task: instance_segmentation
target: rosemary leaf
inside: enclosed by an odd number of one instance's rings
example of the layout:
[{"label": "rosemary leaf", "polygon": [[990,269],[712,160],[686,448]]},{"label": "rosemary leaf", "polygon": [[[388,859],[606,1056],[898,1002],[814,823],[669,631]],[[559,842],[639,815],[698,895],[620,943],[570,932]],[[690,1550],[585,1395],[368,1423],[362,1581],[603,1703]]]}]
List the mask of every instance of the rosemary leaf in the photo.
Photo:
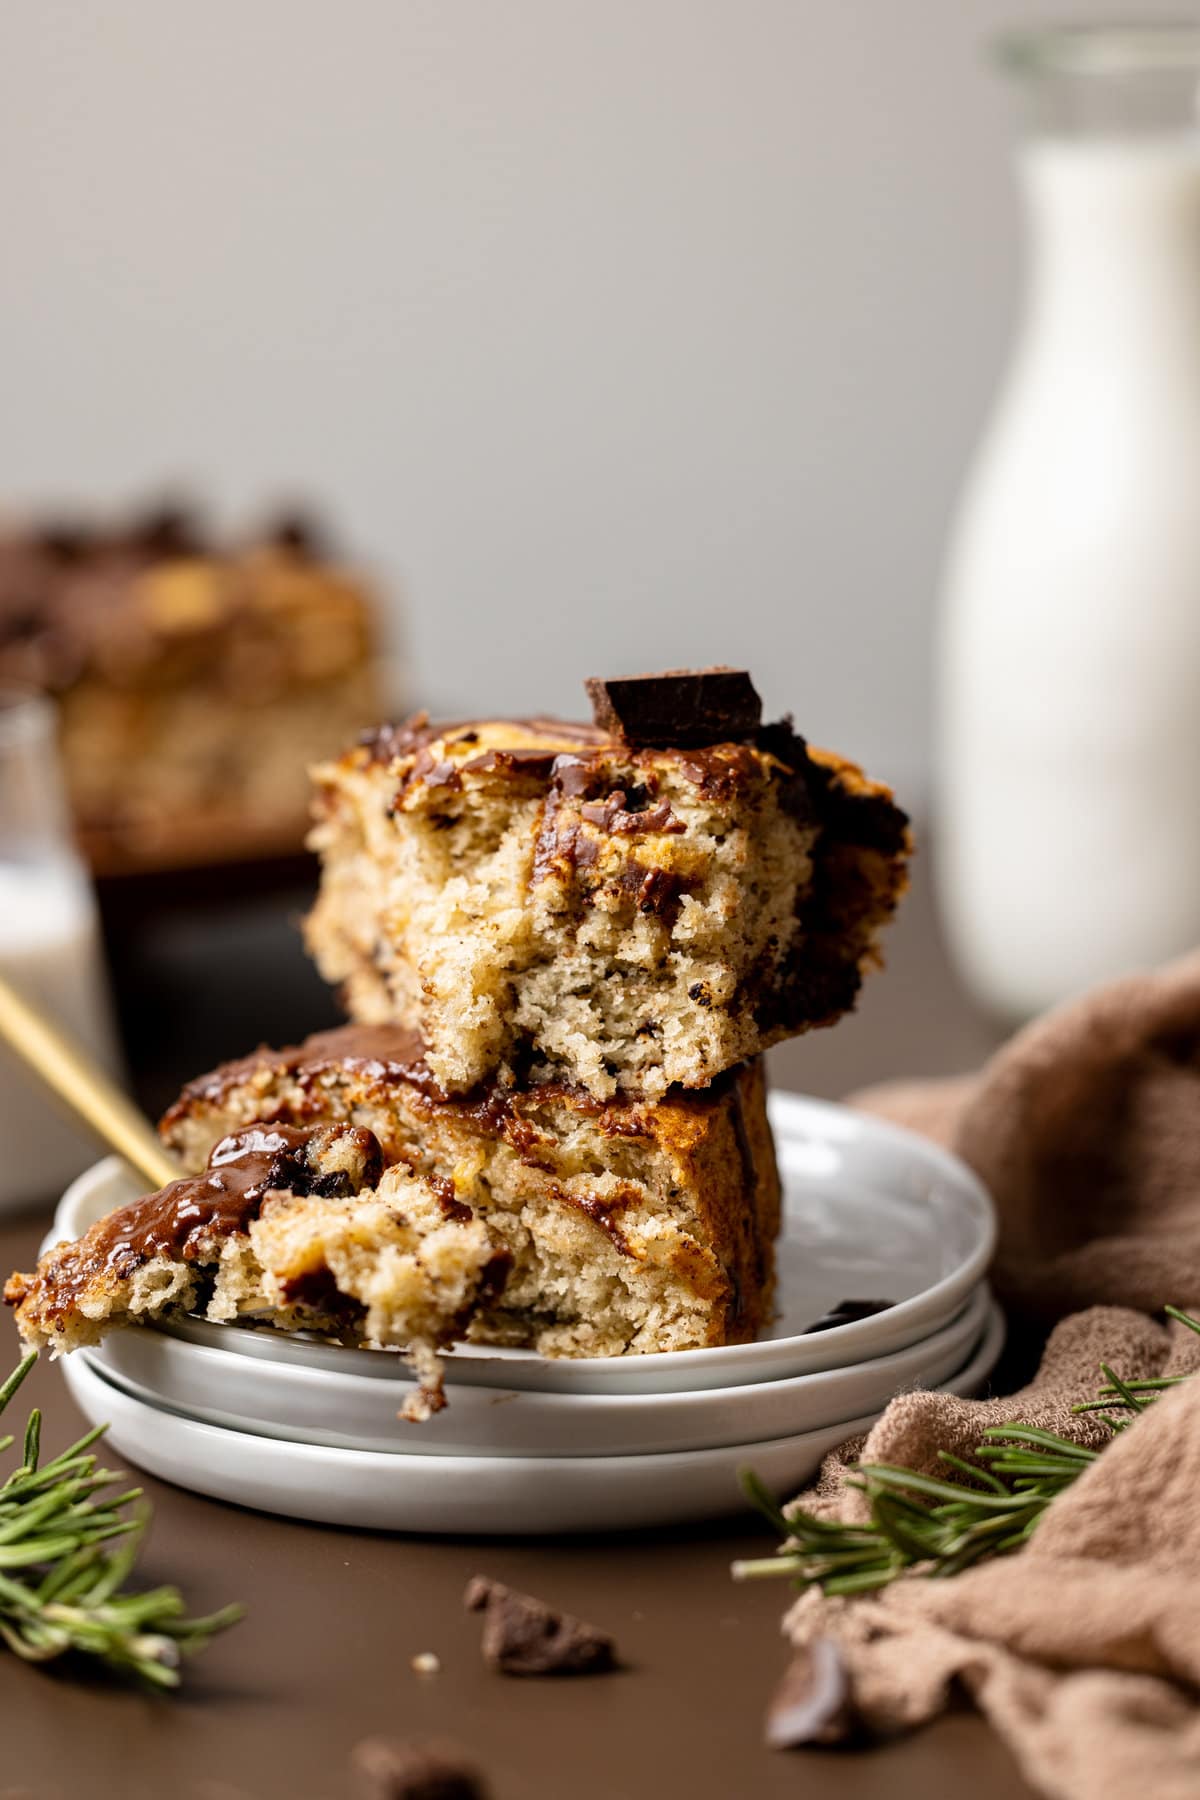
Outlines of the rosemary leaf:
[{"label": "rosemary leaf", "polygon": [[[943,1450],[938,1457],[959,1479],[942,1478],[890,1465],[857,1465],[844,1483],[868,1496],[870,1520],[852,1525],[815,1516],[797,1507],[781,1508],[752,1470],[741,1471],[742,1490],[783,1539],[774,1556],[734,1563],[734,1579],[787,1575],[800,1587],[819,1586],[828,1595],[850,1595],[876,1590],[909,1573],[944,1579],[987,1557],[1014,1553],[1028,1541],[1049,1507],[1103,1452],[1040,1428],[1016,1421],[984,1429],[972,1463]],[[1101,1363],[1105,1384],[1097,1396],[1072,1409],[1092,1416],[1113,1440],[1166,1390],[1192,1378],[1187,1375],[1126,1381]],[[1193,1332],[1200,1333],[1200,1320],[1170,1306],[1164,1312]]]},{"label": "rosemary leaf", "polygon": [[[127,1510],[142,1496],[140,1487],[109,1492],[126,1478],[98,1466],[91,1450],[106,1428],[96,1427],[51,1461],[40,1465],[41,1414],[32,1412],[23,1435],[22,1463],[0,1485],[0,1641],[23,1660],[39,1664],[70,1653],[163,1689],[178,1686],[181,1657],[199,1650],[243,1615],[236,1605],[202,1618],[188,1619],[179,1591],[168,1586],[139,1593],[125,1592],[150,1513],[144,1506],[130,1516]],[[37,1359],[31,1354],[0,1385],[0,1413],[12,1400]],[[0,1440],[0,1454],[17,1441],[10,1435]]]}]

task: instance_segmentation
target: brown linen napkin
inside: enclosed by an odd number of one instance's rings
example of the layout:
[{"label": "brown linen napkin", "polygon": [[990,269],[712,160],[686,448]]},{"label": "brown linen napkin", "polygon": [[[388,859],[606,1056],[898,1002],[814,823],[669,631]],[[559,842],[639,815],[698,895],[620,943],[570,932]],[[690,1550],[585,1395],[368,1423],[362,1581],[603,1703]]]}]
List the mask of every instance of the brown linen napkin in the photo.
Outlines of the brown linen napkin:
[{"label": "brown linen napkin", "polygon": [[[1131,1307],[1156,1309],[1168,1300],[1194,1309],[1200,1296],[1200,954],[1157,973],[1120,982],[1055,1011],[1017,1035],[977,1077],[875,1089],[855,1101],[948,1143],[973,1164],[994,1193],[1000,1222],[996,1283],[1011,1310],[1057,1324],[1030,1386],[1000,1400],[970,1401],[924,1392],[898,1397],[870,1433],[829,1459],[804,1504],[831,1517],[862,1518],[866,1498],[841,1483],[848,1461],[888,1462],[939,1473],[938,1449],[969,1456],[984,1426],[1018,1419],[1087,1443],[1105,1439],[1103,1428],[1070,1408],[1097,1391],[1101,1359],[1132,1378],[1200,1370],[1200,1338],[1177,1325],[1165,1328]],[[875,1594],[846,1600],[805,1592],[787,1614],[784,1631],[798,1650],[832,1639],[850,1678],[851,1706],[828,1721],[825,1738],[863,1728],[878,1735],[917,1724],[944,1708],[953,1689],[968,1694],[1010,1744],[1029,1780],[1057,1800],[1170,1800],[1200,1794],[1200,1386],[1199,1381],[1170,1393],[1138,1419],[1050,1509],[1025,1550],[943,1581],[910,1576]]]},{"label": "brown linen napkin", "polygon": [[1152,1310],[1200,1298],[1200,952],[1157,971],[1124,979],[1052,1011],[1014,1036],[977,1075],[941,1081],[887,1084],[852,1096],[850,1103],[893,1119],[949,1145],[977,1170],[996,1202],[1001,1233],[992,1278],[1007,1307],[1050,1323],[1073,1308],[1103,1302]]}]

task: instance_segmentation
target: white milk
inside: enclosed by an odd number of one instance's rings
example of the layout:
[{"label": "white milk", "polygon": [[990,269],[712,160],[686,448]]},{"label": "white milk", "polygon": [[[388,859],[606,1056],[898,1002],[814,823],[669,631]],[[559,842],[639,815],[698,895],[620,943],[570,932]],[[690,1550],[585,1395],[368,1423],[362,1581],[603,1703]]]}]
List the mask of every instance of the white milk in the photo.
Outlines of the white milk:
[{"label": "white milk", "polygon": [[[67,854],[23,862],[0,858],[0,969],[28,997],[41,1003],[58,1022],[77,1036],[111,1070],[116,1062],[94,901],[84,872]],[[0,1211],[38,1200],[54,1201],[64,1185],[101,1153],[88,1134],[75,1129],[8,1049],[0,1045]]]},{"label": "white milk", "polygon": [[1087,985],[1200,945],[1200,138],[1036,140],[1023,152],[1023,178],[1032,226],[1032,290],[1013,365],[966,492],[950,555],[940,654],[942,830],[938,845],[943,904],[959,961],[979,996],[1004,1015],[1024,1016]]}]

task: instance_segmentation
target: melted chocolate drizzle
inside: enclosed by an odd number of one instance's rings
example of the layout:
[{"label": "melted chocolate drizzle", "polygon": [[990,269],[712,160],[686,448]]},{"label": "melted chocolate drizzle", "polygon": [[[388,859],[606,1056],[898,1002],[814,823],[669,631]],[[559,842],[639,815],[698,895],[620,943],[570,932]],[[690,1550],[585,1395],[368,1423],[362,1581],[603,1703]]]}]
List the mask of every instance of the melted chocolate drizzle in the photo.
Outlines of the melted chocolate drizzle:
[{"label": "melted chocolate drizzle", "polygon": [[[383,1164],[380,1147],[372,1132],[355,1127],[265,1125],[257,1123],[225,1136],[214,1148],[205,1173],[179,1179],[99,1220],[55,1269],[52,1288],[53,1310],[63,1314],[86,1287],[108,1272],[120,1279],[156,1255],[193,1263],[214,1261],[214,1243],[245,1232],[258,1216],[266,1196],[277,1191],[334,1198],[377,1184]],[[357,1179],[344,1170],[321,1170],[315,1150],[333,1136],[352,1139],[364,1165]]]},{"label": "melted chocolate drizzle", "polygon": [[272,1190],[312,1191],[313,1174],[305,1167],[304,1156],[317,1128],[254,1125],[223,1138],[214,1148],[204,1174],[182,1178],[102,1219],[89,1235],[95,1260],[122,1267],[161,1254],[191,1261],[199,1253],[201,1239],[213,1233],[223,1237],[244,1231],[258,1214],[265,1195]]}]

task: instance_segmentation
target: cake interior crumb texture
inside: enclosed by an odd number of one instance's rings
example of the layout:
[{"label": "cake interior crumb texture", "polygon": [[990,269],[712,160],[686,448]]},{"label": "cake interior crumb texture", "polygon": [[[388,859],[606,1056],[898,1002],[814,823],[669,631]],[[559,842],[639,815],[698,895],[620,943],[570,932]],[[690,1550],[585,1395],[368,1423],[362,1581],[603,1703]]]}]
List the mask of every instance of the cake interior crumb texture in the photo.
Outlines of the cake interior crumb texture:
[{"label": "cake interior crumb texture", "polygon": [[841,759],[811,750],[786,727],[762,728],[753,740],[692,750],[631,749],[590,728],[540,721],[433,726],[421,719],[389,729],[317,771],[316,825],[311,841],[323,859],[322,887],[306,928],[310,947],[325,978],[340,984],[353,1019],[405,1025],[422,1037],[429,1069],[445,1091],[462,1093],[496,1076],[575,1083],[601,1099],[621,1091],[657,1097],[674,1084],[696,1089],[785,1036],[831,1022],[853,1005],[864,971],[878,959],[878,935],[907,883],[908,825],[887,791]]}]

